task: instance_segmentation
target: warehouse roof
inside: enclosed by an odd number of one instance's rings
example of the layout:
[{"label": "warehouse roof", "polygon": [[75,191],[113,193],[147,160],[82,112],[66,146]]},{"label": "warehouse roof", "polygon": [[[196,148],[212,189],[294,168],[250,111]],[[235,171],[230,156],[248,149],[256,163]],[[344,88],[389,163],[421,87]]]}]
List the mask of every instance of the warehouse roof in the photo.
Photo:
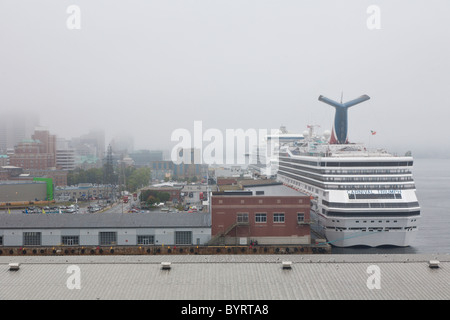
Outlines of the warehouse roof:
[{"label": "warehouse roof", "polygon": [[193,213],[181,212],[176,213],[160,212],[136,213],[122,213],[105,212],[101,213],[73,214],[0,214],[0,229],[41,228],[129,228],[182,227],[211,227],[210,215],[206,212],[197,212]]},{"label": "warehouse roof", "polygon": [[[356,300],[367,299],[441,299],[450,300],[450,254],[434,255],[413,254],[411,255],[214,255],[210,256],[194,255],[84,256],[0,256],[0,281],[2,288],[0,295],[2,299],[124,299],[212,300],[290,300],[313,299],[325,300],[334,299]],[[69,289],[67,284],[72,272],[68,272],[68,267],[74,265],[79,268],[80,289]],[[379,268],[379,289],[371,287],[374,266]],[[20,270],[10,272],[8,265],[11,261],[20,263]],[[440,260],[439,268],[429,268],[428,260]],[[281,263],[286,260],[292,261],[291,269],[283,269]],[[171,270],[162,270],[161,262],[171,262]]]},{"label": "warehouse roof", "polygon": [[244,189],[230,190],[222,190],[217,192],[213,192],[213,196],[227,196],[225,195],[234,196],[232,195],[243,196],[247,195],[249,196],[253,195],[260,196],[275,196],[279,197],[284,196],[292,196],[294,197],[307,196],[306,194],[293,189],[282,184],[273,184],[271,185],[261,185],[245,187]]}]

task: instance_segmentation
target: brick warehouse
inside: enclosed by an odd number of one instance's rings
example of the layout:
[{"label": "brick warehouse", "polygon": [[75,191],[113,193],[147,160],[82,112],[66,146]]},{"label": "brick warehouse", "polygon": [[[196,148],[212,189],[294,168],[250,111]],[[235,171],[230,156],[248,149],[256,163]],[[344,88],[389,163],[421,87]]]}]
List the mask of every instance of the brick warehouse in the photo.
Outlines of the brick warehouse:
[{"label": "brick warehouse", "polygon": [[297,244],[302,245],[311,243],[310,226],[310,197],[283,186],[272,187],[266,188],[256,188],[252,190],[221,192],[215,192],[212,196],[211,217],[212,223],[211,238],[210,244],[229,245],[244,245],[256,242],[261,245]]}]

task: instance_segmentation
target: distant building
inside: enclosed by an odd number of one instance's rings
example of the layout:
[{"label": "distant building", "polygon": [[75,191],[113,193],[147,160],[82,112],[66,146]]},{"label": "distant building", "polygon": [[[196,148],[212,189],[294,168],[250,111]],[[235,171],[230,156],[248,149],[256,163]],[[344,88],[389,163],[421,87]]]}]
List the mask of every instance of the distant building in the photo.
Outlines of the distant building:
[{"label": "distant building", "polygon": [[193,163],[189,164],[182,163],[180,164],[176,164],[170,160],[166,160],[162,161],[153,161],[150,167],[152,170],[152,180],[164,180],[165,178],[174,179],[191,179],[195,177],[196,179],[200,180],[204,179],[207,175],[208,170],[208,166],[203,164],[197,164]]},{"label": "distant building", "polygon": [[241,166],[233,166],[229,167],[219,167],[214,169],[214,173],[215,177],[219,178],[220,177],[224,178],[235,177],[239,177],[244,174],[243,170],[242,170]]},{"label": "distant building", "polygon": [[68,172],[67,170],[49,169],[25,169],[22,173],[29,175],[30,178],[49,178],[53,180],[54,187],[55,186],[66,186],[67,184],[67,178]]},{"label": "distant building", "polygon": [[203,202],[208,200],[208,194],[209,190],[210,190],[208,185],[200,184],[188,184],[183,187],[181,193],[182,198],[184,206],[185,205],[189,205],[202,206]]},{"label": "distant building", "polygon": [[75,161],[76,167],[79,167],[85,169],[93,168],[102,166],[105,155],[105,133],[100,130],[96,131],[92,131],[79,137],[75,137],[71,139],[70,147],[75,149]]},{"label": "distant building", "polygon": [[217,183],[216,181],[217,186],[230,185],[236,185],[238,180],[235,178],[217,178]]},{"label": "distant building", "polygon": [[67,176],[68,172],[64,170],[50,169],[24,169],[20,167],[11,166],[11,165],[9,166],[4,166],[0,167],[0,180],[5,181],[33,181],[34,178],[50,178],[55,186],[67,186]]},{"label": "distant building", "polygon": [[165,185],[161,186],[152,186],[141,189],[142,190],[149,190],[168,193],[170,196],[169,201],[173,202],[174,203],[180,203],[182,199],[181,192],[182,194],[182,186],[172,186]]},{"label": "distant building", "polygon": [[9,156],[5,154],[0,154],[0,168],[1,166],[5,166],[9,165]]},{"label": "distant building", "polygon": [[55,167],[56,167],[56,135],[52,135],[48,130],[42,127],[36,127],[34,133],[31,138],[36,141],[40,141],[42,144],[42,149],[43,147],[42,153],[47,154],[51,157],[51,162],[49,166],[46,168]]},{"label": "distant building", "polygon": [[208,172],[208,165],[202,163],[201,156],[201,150],[192,148],[188,148],[186,149],[180,149],[178,152],[178,158],[176,162],[173,166],[173,175],[175,179],[179,178],[183,179],[190,178],[196,178],[199,180],[203,179],[207,176]]},{"label": "distant building", "polygon": [[58,169],[70,171],[70,170],[74,170],[76,167],[75,154],[75,149],[70,147],[69,145],[69,141],[68,141],[64,139],[57,139],[56,156],[56,166]]},{"label": "distant building", "polygon": [[35,127],[39,125],[39,118],[37,113],[31,113],[29,112],[21,114],[22,113],[11,111],[2,111],[0,115],[0,153],[6,153],[8,149],[11,149],[24,139],[30,139],[30,138],[34,131]]},{"label": "distant building", "polygon": [[24,202],[43,201],[47,200],[47,185],[45,182],[37,181],[2,181],[0,184],[0,203],[3,205],[10,203],[19,202]]},{"label": "distant building", "polygon": [[153,150],[139,150],[128,154],[134,161],[134,165],[137,167],[150,167],[152,163],[152,162],[161,161],[163,160],[163,151]]},{"label": "distant building", "polygon": [[74,200],[83,201],[91,199],[109,199],[113,198],[115,191],[115,187],[111,185],[95,185],[87,183],[83,183],[75,186],[60,186],[56,187],[54,193],[55,199],[61,201],[65,201]]},{"label": "distant building", "polygon": [[127,155],[120,160],[118,160],[118,165],[121,167],[133,167],[134,165],[135,164],[133,159]]},{"label": "distant building", "polygon": [[10,165],[23,168],[24,169],[37,169],[44,170],[50,168],[55,167],[55,154],[46,152],[46,148],[43,142],[36,140],[24,140],[15,146],[14,154],[10,155]]},{"label": "distant building", "polygon": [[171,161],[163,160],[159,160],[161,161],[152,161],[150,166],[151,170],[151,176],[153,180],[163,180],[166,178],[172,178],[174,174],[174,163]]},{"label": "distant building", "polygon": [[135,152],[134,151],[134,140],[132,136],[124,134],[120,135],[118,135],[113,138],[110,143],[112,149],[115,154],[120,154],[124,155]]}]

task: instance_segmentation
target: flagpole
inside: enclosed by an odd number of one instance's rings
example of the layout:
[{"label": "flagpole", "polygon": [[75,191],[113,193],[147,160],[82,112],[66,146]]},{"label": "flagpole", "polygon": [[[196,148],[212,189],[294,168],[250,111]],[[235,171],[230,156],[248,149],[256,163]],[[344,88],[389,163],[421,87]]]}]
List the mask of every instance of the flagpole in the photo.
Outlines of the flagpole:
[{"label": "flagpole", "polygon": [[371,136],[376,134],[376,131],[370,130],[369,143],[369,150],[371,146]]}]

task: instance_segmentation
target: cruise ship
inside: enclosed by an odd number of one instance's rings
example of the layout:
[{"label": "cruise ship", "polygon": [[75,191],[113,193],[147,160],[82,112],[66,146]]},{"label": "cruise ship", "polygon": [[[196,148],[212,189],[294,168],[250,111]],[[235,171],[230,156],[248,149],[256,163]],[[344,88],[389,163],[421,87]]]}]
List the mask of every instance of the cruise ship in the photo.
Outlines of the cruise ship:
[{"label": "cruise ship", "polygon": [[277,179],[292,188],[310,195],[312,203],[311,211],[316,220],[315,229],[325,237],[327,243],[337,247],[366,246],[372,247],[383,246],[410,246],[418,231],[418,223],[421,215],[412,173],[413,159],[410,153],[400,156],[393,155],[382,149],[369,150],[362,144],[349,142],[347,135],[347,108],[370,99],[367,94],[346,103],[339,103],[320,95],[319,100],[336,108],[335,119],[332,131],[328,131],[320,136],[315,134],[312,126],[304,139],[279,147]]},{"label": "cruise ship", "polygon": [[249,156],[251,156],[249,168],[255,173],[260,176],[272,177],[276,175],[278,170],[278,154],[280,146],[290,144],[304,139],[304,134],[294,133],[288,132],[285,126],[281,126],[279,129],[265,136],[263,141],[258,145],[253,146],[252,152]]}]

